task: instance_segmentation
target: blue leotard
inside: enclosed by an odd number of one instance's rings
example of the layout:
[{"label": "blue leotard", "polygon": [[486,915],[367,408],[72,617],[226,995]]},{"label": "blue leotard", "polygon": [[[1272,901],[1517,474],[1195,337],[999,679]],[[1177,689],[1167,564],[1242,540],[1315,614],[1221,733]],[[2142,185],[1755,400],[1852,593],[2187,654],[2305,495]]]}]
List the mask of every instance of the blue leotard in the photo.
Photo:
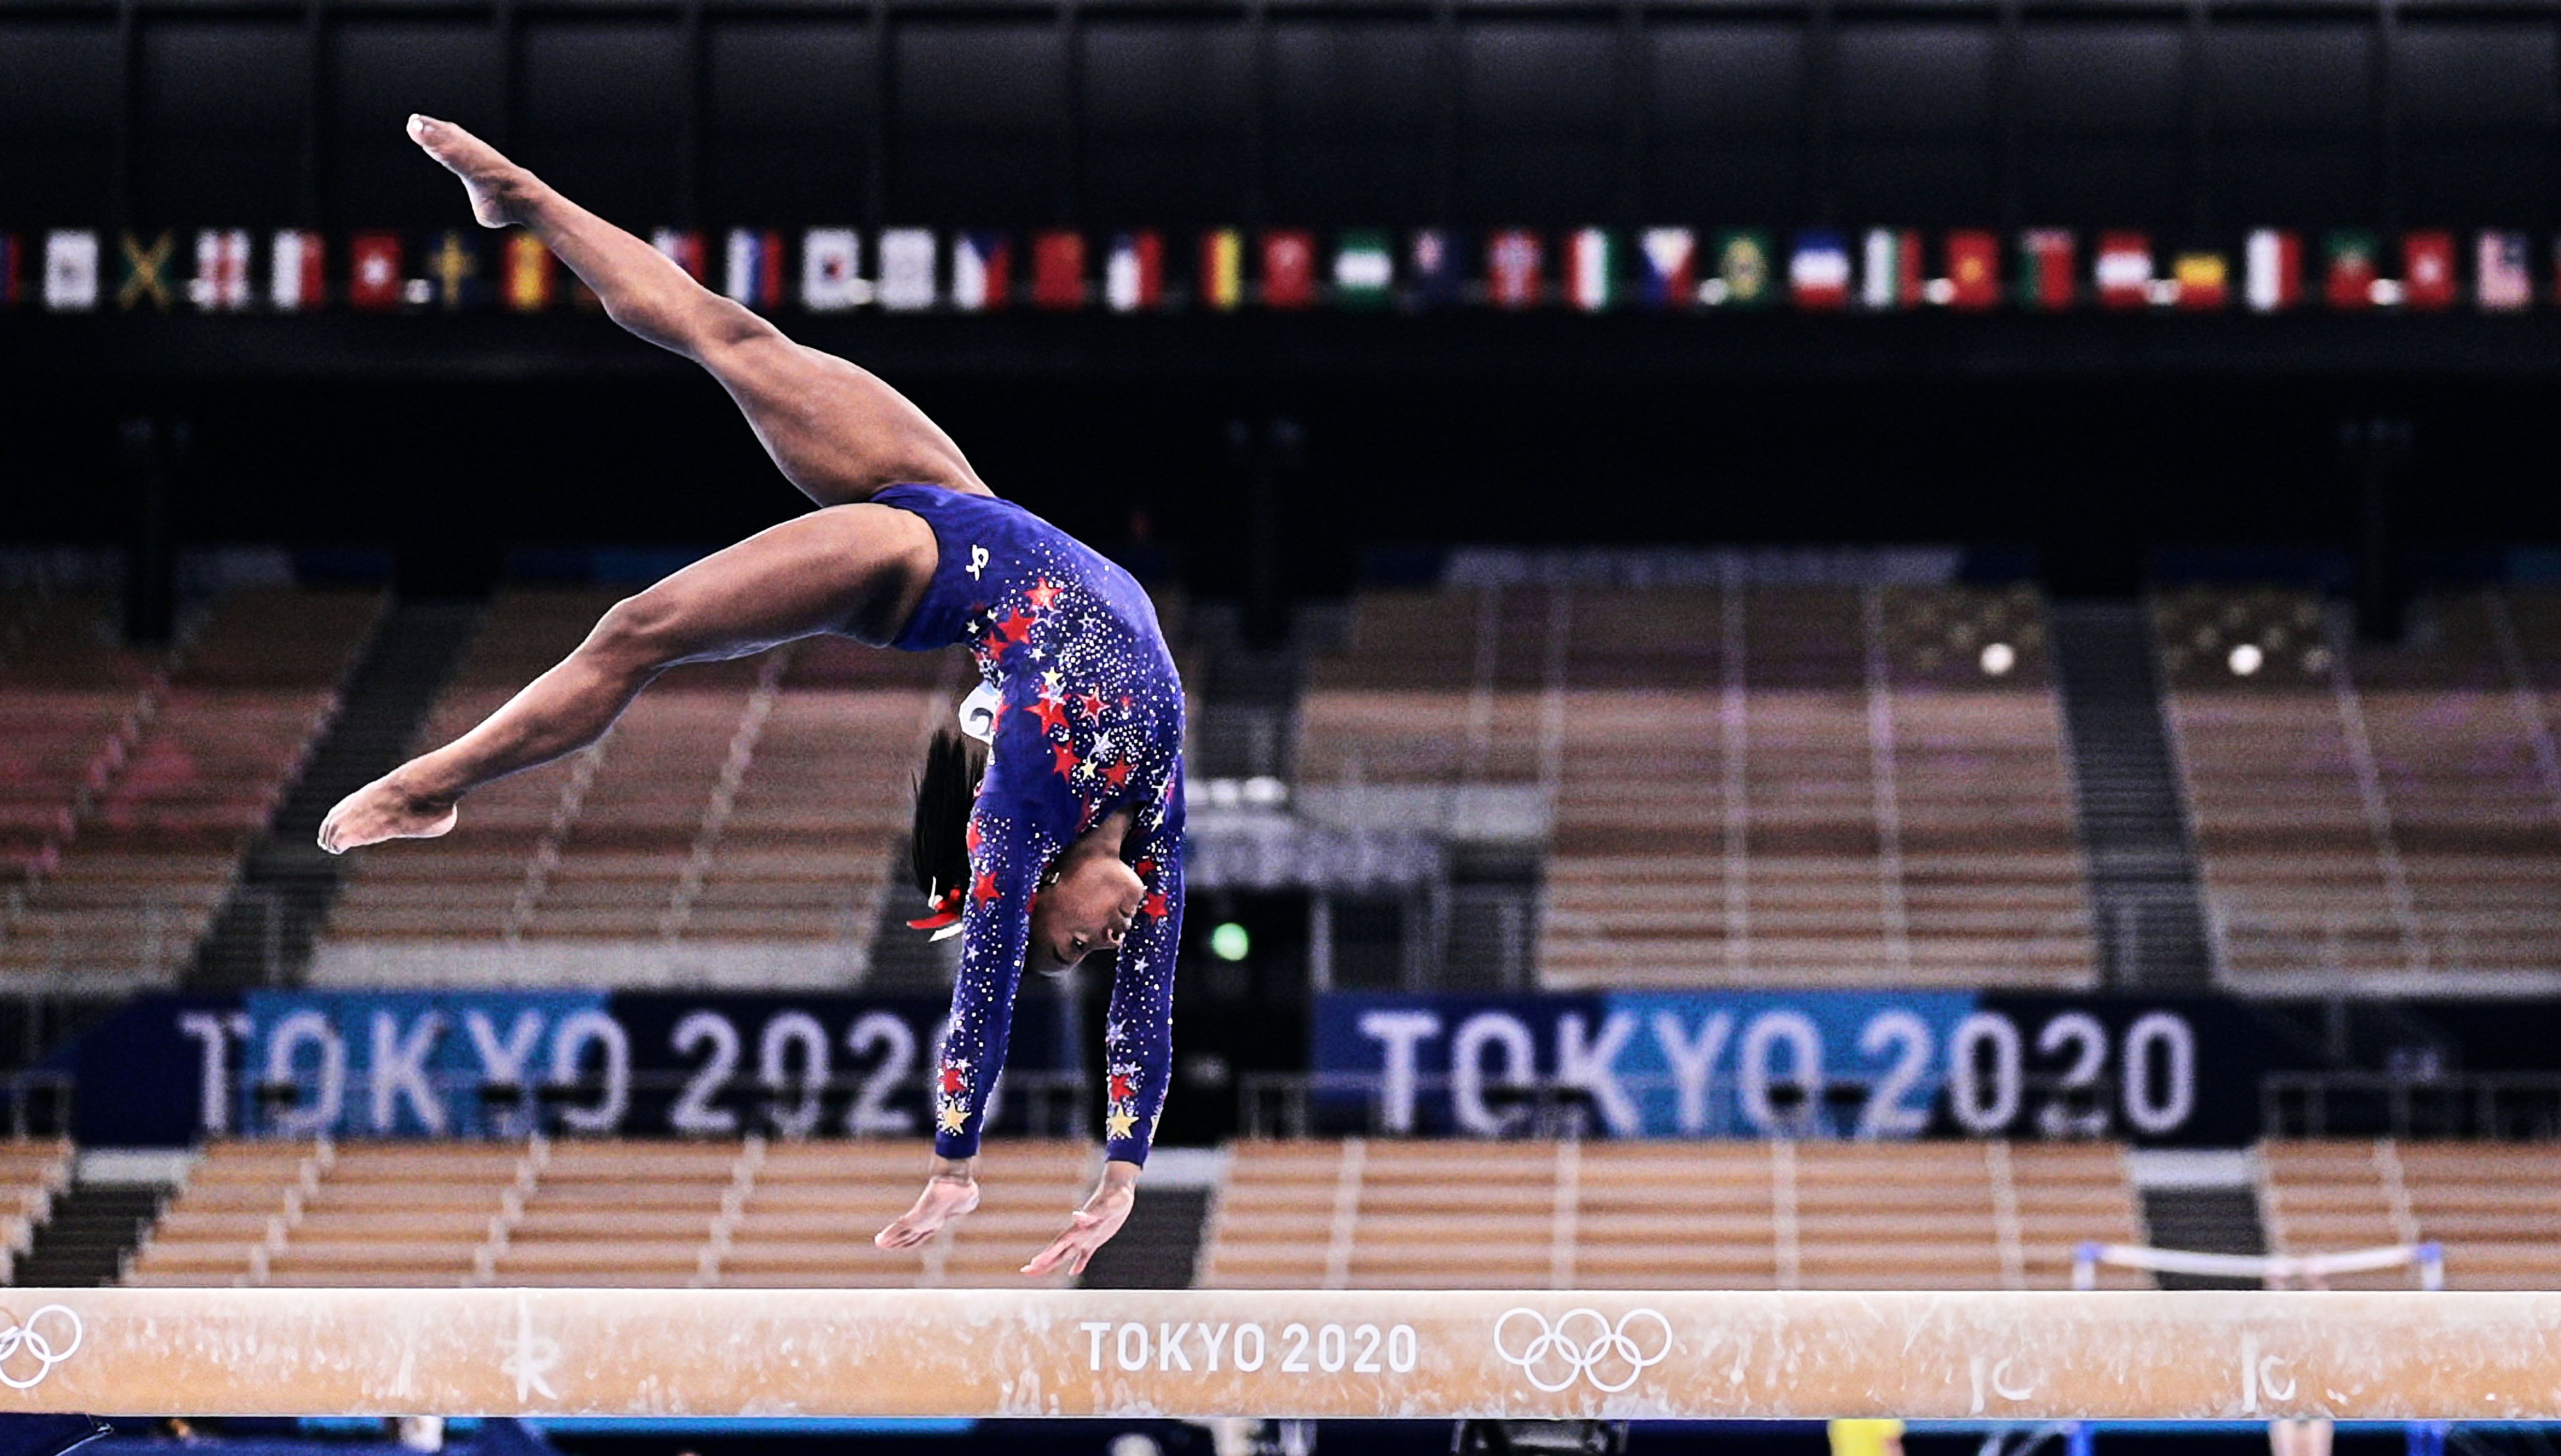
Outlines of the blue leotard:
[{"label": "blue leotard", "polygon": [[895,646],[921,652],[965,642],[1000,704],[985,777],[969,824],[971,883],[962,908],[962,955],[936,1079],[937,1152],[951,1159],[977,1152],[987,1093],[1003,1063],[1014,996],[1025,964],[1031,900],[1050,862],[1095,824],[1125,808],[1134,816],[1122,853],[1146,885],[1146,898],[1117,954],[1105,1031],[1107,1156],[1143,1164],[1169,1082],[1171,995],[1183,900],[1183,692],[1148,596],[1123,569],[1020,507],[998,499],[906,484],[877,491],[872,500],[922,516],[939,540],[935,577]]}]

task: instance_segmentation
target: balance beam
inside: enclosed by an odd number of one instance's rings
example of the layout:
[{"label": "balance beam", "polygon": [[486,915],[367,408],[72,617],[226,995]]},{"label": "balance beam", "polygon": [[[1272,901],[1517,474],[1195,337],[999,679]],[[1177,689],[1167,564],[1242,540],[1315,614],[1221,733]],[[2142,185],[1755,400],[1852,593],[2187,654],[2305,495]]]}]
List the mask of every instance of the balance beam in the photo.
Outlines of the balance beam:
[{"label": "balance beam", "polygon": [[0,1410],[116,1414],[1290,1417],[2251,1419],[2290,1415],[2479,1420],[2561,1418],[2561,1294],[2377,1292],[1586,1292],[234,1288],[230,1289],[0,1289]]}]

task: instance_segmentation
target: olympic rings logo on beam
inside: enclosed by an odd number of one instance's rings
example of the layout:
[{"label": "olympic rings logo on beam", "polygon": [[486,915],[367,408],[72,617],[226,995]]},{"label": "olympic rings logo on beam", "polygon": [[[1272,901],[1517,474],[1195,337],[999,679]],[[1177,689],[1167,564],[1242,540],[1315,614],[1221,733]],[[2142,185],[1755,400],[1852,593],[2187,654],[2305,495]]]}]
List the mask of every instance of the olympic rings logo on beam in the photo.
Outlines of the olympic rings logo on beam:
[{"label": "olympic rings logo on beam", "polygon": [[[41,1383],[57,1366],[70,1358],[79,1349],[85,1333],[78,1313],[57,1303],[40,1307],[21,1325],[13,1313],[0,1309],[0,1383],[22,1391]],[[50,1314],[62,1317],[50,1334],[38,1328]],[[17,1358],[23,1355],[36,1363],[32,1374],[24,1374],[26,1362]],[[55,1340],[65,1341],[58,1348]]]},{"label": "olympic rings logo on beam", "polygon": [[[1527,1307],[1515,1307],[1499,1317],[1494,1332],[1494,1351],[1505,1362],[1521,1369],[1528,1381],[1543,1392],[1559,1393],[1584,1380],[1606,1394],[1630,1389],[1645,1370],[1666,1360],[1674,1342],[1671,1325],[1661,1313],[1649,1308],[1630,1309],[1614,1324],[1603,1313],[1585,1306],[1569,1310],[1552,1324],[1543,1313]],[[1648,1320],[1659,1333],[1659,1342],[1639,1340],[1644,1328],[1639,1322]],[[1516,1320],[1535,1328],[1512,1335]]]}]

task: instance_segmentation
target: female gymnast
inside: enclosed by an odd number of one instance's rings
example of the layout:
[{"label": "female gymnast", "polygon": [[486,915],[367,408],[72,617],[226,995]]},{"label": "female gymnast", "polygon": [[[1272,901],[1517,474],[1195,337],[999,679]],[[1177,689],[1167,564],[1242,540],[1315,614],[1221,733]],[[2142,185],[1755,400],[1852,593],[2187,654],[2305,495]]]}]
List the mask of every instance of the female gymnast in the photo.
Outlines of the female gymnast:
[{"label": "female gymnast", "polygon": [[1182,693],[1148,596],[1123,570],[1035,516],[992,495],[947,435],[905,398],[859,367],[791,341],[766,319],[700,285],[649,244],[577,206],[458,125],[414,115],[409,135],[461,180],[482,226],[527,228],[596,292],[609,316],[633,334],[703,365],[729,392],[783,474],[821,507],[691,565],[609,609],[578,649],[456,741],[414,759],[338,803],[318,832],[332,854],[396,838],[438,837],[455,827],[458,799],[472,788],[594,743],[652,679],[675,664],[736,658],[820,632],[917,652],[967,643],[990,697],[983,782],[973,746],[938,740],[919,790],[915,861],[935,910],[920,927],[957,924],[964,946],[935,1083],[936,1165],[916,1205],[875,1236],[882,1248],[912,1248],[978,1204],[974,1167],[986,1099],[1004,1058],[1013,998],[1023,969],[1062,971],[1096,948],[1117,949],[1106,1031],[1108,1163],[1099,1188],[1023,1272],[1078,1271],[1126,1219],[1169,1079],[1171,987],[1183,895]]}]

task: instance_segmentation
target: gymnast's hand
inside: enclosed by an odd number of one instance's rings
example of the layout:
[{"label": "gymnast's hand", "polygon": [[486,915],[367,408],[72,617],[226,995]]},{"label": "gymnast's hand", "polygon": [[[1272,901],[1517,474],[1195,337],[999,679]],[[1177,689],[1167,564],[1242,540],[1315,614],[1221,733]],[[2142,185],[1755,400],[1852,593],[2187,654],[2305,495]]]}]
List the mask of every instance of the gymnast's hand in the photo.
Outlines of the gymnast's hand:
[{"label": "gymnast's hand", "polygon": [[925,1242],[950,1220],[976,1209],[980,1194],[974,1179],[973,1160],[947,1160],[937,1157],[928,1185],[909,1211],[875,1234],[875,1245],[887,1249],[912,1248]]},{"label": "gymnast's hand", "polygon": [[401,770],[397,770],[346,796],[327,814],[317,836],[320,848],[334,854],[396,838],[433,838],[452,830],[459,816],[453,799],[428,797],[404,786]]},{"label": "gymnast's hand", "polygon": [[1113,1160],[1107,1164],[1102,1183],[1081,1209],[1072,1213],[1070,1226],[1019,1271],[1034,1276],[1046,1274],[1066,1263],[1071,1274],[1083,1273],[1094,1252],[1115,1235],[1131,1213],[1139,1165]]}]

